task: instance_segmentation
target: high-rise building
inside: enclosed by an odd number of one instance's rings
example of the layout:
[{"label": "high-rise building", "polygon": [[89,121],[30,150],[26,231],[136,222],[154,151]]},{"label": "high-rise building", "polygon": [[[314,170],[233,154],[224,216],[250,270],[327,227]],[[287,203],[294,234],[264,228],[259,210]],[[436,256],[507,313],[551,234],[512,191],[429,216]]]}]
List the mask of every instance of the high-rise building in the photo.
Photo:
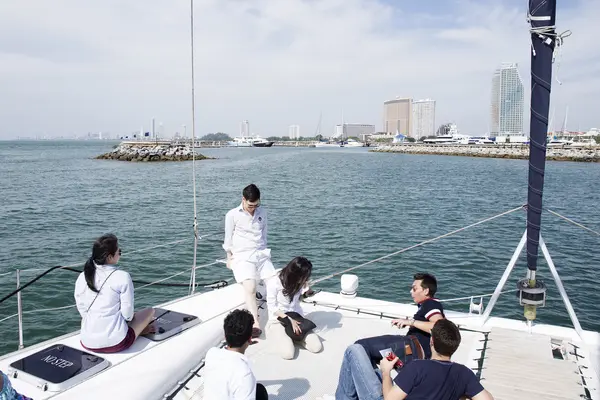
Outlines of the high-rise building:
[{"label": "high-rise building", "polygon": [[412,98],[397,98],[397,99],[386,101],[384,103],[384,113],[383,130],[389,134],[395,134],[397,132],[406,136],[410,136],[412,132]]},{"label": "high-rise building", "polygon": [[344,123],[343,125],[341,124],[336,125],[334,135],[333,137],[337,139],[346,139],[351,137],[355,137],[361,139],[366,135],[372,135],[375,131],[375,125],[370,124],[348,123]]},{"label": "high-rise building", "polygon": [[243,137],[249,137],[250,135],[249,121],[247,120],[243,120],[240,126],[240,136]]},{"label": "high-rise building", "polygon": [[300,138],[300,126],[298,125],[290,125],[289,128],[289,135],[290,139],[296,139],[296,140]]},{"label": "high-rise building", "polygon": [[417,140],[422,137],[435,136],[435,108],[436,104],[435,100],[426,99],[424,100],[414,101],[412,105],[413,113],[413,127],[412,136]]},{"label": "high-rise building", "polygon": [[524,87],[516,63],[503,63],[494,73],[492,81],[491,112],[491,136],[502,136],[523,135],[524,111]]}]

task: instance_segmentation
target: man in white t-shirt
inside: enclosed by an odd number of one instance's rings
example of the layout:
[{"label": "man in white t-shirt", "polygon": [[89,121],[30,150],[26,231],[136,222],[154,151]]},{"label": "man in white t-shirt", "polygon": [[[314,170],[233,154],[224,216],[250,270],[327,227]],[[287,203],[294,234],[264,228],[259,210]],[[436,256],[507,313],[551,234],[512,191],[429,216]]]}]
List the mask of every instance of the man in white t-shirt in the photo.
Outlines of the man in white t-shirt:
[{"label": "man in white t-shirt", "polygon": [[257,281],[266,279],[274,275],[274,269],[271,259],[271,252],[267,245],[267,213],[260,205],[260,191],[256,185],[250,184],[243,189],[241,204],[227,213],[225,219],[225,231],[223,247],[227,254],[227,267],[232,269],[236,282],[241,283],[244,288],[246,307],[253,314],[254,322],[253,337],[259,337],[262,333],[259,324],[256,296]]},{"label": "man in white t-shirt", "polygon": [[223,348],[211,348],[207,353],[203,370],[204,382],[204,400],[268,400],[268,394],[265,387],[261,384],[257,384],[255,377],[250,367],[248,358],[243,354],[252,342],[252,330],[254,319],[251,313],[246,310],[233,310],[224,320],[224,333],[227,346]]}]

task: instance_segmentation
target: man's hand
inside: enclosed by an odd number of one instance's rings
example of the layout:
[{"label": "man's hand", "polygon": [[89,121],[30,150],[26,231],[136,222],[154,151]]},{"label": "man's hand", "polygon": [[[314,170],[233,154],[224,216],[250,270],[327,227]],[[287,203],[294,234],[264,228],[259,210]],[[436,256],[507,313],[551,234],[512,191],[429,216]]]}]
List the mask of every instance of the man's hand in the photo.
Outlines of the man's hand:
[{"label": "man's hand", "polygon": [[411,321],[407,319],[395,319],[391,322],[393,326],[397,326],[398,328],[402,328],[405,326],[411,326]]},{"label": "man's hand", "polygon": [[400,358],[396,357],[394,359],[390,361],[385,358],[382,359],[379,365],[383,375],[389,375],[395,364],[399,359]]},{"label": "man's hand", "polygon": [[227,257],[226,265],[228,269],[229,269],[233,268],[231,267],[232,259],[231,255],[228,254]]}]

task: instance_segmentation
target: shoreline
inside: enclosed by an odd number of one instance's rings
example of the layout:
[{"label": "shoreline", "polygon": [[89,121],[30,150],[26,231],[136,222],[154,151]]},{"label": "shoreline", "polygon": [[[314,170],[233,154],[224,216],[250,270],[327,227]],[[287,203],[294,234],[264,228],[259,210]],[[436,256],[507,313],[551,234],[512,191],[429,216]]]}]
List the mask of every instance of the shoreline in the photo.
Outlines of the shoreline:
[{"label": "shoreline", "polygon": [[[377,147],[369,150],[370,152],[425,155],[438,155],[471,157],[488,158],[513,159],[529,159],[529,145],[438,145],[416,144],[400,144],[398,145],[389,145]],[[600,146],[573,147],[566,146],[562,147],[547,147],[546,160],[551,161],[594,162],[600,162]]]}]

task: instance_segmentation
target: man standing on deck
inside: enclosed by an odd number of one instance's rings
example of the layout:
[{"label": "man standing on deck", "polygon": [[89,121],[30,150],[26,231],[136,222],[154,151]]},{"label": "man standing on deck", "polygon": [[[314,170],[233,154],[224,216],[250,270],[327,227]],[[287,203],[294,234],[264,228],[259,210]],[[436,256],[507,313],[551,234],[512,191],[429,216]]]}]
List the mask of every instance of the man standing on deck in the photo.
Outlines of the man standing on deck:
[{"label": "man standing on deck", "polygon": [[267,247],[267,215],[265,210],[260,207],[260,191],[256,185],[250,184],[243,189],[241,204],[227,213],[225,219],[225,234],[223,247],[227,254],[227,267],[233,271],[236,281],[244,286],[246,307],[254,317],[253,337],[258,337],[262,333],[259,323],[256,296],[257,279],[266,279],[274,275],[274,267],[270,258],[270,251]]},{"label": "man standing on deck", "polygon": [[[431,331],[436,321],[444,318],[443,305],[434,296],[437,290],[437,280],[433,275],[425,273],[419,273],[414,275],[414,281],[412,284],[410,292],[412,298],[419,307],[413,318],[407,319],[397,319],[392,321],[392,324],[399,327],[410,326],[406,336],[398,335],[386,335],[362,339],[354,342],[363,346],[374,364],[379,362],[382,358],[380,351],[389,348],[403,360],[408,347],[413,348],[419,344],[423,351],[423,357],[428,359],[432,356],[430,345]],[[423,358],[414,356],[410,359],[417,358]]]}]

